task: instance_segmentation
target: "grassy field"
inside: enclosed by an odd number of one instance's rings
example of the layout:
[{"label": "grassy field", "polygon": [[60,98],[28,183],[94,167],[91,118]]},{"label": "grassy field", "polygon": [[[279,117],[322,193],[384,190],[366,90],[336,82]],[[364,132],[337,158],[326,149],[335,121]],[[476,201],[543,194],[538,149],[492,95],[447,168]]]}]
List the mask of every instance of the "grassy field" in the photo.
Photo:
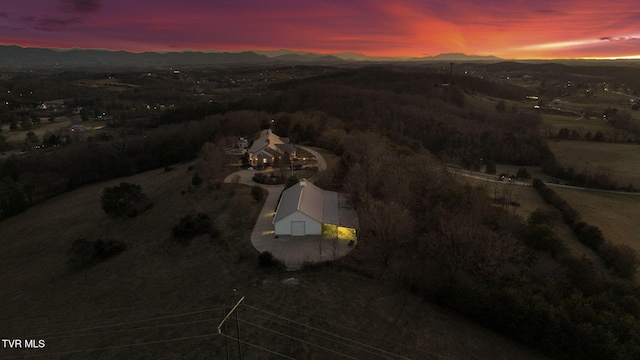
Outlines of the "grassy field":
[{"label": "grassy field", "polygon": [[583,220],[590,224],[597,226],[601,229],[606,239],[617,244],[627,244],[640,252],[640,212],[640,196],[625,195],[586,191],[578,189],[559,188],[552,188],[555,191],[582,215]]},{"label": "grassy field", "polygon": [[[26,355],[49,359],[224,359],[228,345],[232,360],[237,358],[236,343],[217,334],[216,328],[224,313],[223,303],[228,306],[235,302],[234,288],[238,297],[246,296],[238,316],[244,359],[274,359],[283,354],[291,358],[335,359],[347,356],[360,359],[404,358],[419,359],[540,359],[535,354],[506,339],[414,297],[395,285],[349,272],[336,265],[297,272],[284,272],[259,268],[256,253],[250,245],[249,235],[262,204],[254,201],[247,186],[224,184],[221,189],[192,188],[190,181],[200,162],[175,165],[173,171],[158,170],[90,186],[59,196],[0,223],[0,290],[0,332],[5,339],[45,339],[46,348],[19,350],[0,349],[0,360]],[[134,218],[113,219],[101,210],[99,200],[103,187],[119,184],[122,180],[140,184],[156,206]],[[73,241],[80,238],[120,240],[128,245],[128,249],[114,258],[86,269],[72,269],[67,262],[66,253]],[[171,229],[184,215],[199,212],[208,213],[221,233],[221,238],[197,237],[187,246],[171,243]],[[226,330],[235,338],[235,321]]]},{"label": "grassy field", "polygon": [[583,109],[589,109],[595,111],[602,111],[609,107],[615,107],[619,108],[630,105],[629,101],[630,97],[625,95],[610,91],[606,91],[598,89],[593,97],[588,97],[581,93],[566,97],[561,98],[565,100],[570,107],[575,108],[579,107]]},{"label": "grassy field", "polygon": [[529,186],[521,186],[512,184],[508,182],[501,182],[485,181],[473,178],[463,177],[459,177],[460,180],[468,183],[473,186],[479,187],[485,190],[488,195],[493,199],[500,198],[506,198],[519,205],[513,205],[508,208],[509,211],[520,217],[524,220],[528,217],[530,213],[537,209],[546,207],[546,205],[542,200],[535,189]]},{"label": "grassy field", "polygon": [[[536,190],[530,186],[522,186],[516,185],[506,182],[490,182],[467,177],[463,177],[462,180],[473,186],[481,187],[492,198],[507,198],[514,203],[507,208],[509,212],[521,218],[523,222],[526,222],[530,214],[537,209],[549,210],[553,208],[551,205],[545,203]],[[553,230],[563,241],[566,247],[574,254],[580,257],[585,256],[595,263],[599,262],[597,255],[587,248],[576,239],[570,227],[563,223],[558,223]],[[510,173],[515,173],[516,169],[512,172],[504,171],[510,168],[510,166],[502,165],[497,166],[498,171],[503,171]]]},{"label": "grassy field", "polygon": [[50,122],[47,118],[41,118],[41,123],[33,125],[32,129],[26,130],[22,129],[14,130],[10,130],[10,124],[6,124],[0,125],[2,129],[1,134],[6,137],[7,142],[21,142],[25,141],[28,132],[33,132],[42,141],[47,134],[56,134],[62,132],[67,132],[71,125],[78,124],[85,125],[87,131],[81,135],[84,137],[91,135],[94,130],[100,129],[105,127],[105,122],[93,120],[83,122],[78,114],[77,116],[57,117],[54,122]]},{"label": "grassy field", "polygon": [[592,173],[596,173],[607,169],[611,171],[612,177],[621,187],[633,184],[635,188],[640,188],[640,145],[636,144],[620,143],[607,143],[580,141],[560,141],[558,142],[549,142],[548,146],[555,155],[559,163],[566,167],[573,167],[577,173],[583,172]]},{"label": "grassy field", "polygon": [[570,131],[575,130],[583,137],[588,131],[594,134],[599,131],[606,135],[612,133],[614,129],[606,121],[601,118],[595,119],[586,119],[575,116],[569,116],[553,114],[542,114],[542,120],[544,125],[543,129],[545,137],[547,130],[553,136],[557,135],[559,130],[563,128],[568,128]]},{"label": "grassy field", "polygon": [[[561,106],[563,111],[576,112],[575,116],[570,115],[548,114],[542,114],[542,119],[544,126],[542,130],[545,137],[549,133],[555,136],[561,128],[566,128],[577,131],[582,137],[588,132],[594,134],[599,131],[605,135],[605,138],[615,139],[621,137],[621,131],[615,129],[604,120],[601,115],[608,108],[615,108],[621,111],[626,111],[635,119],[640,119],[640,114],[636,111],[631,110],[630,96],[609,91],[597,90],[595,96],[591,97],[586,97],[582,94],[578,94],[560,98],[565,103]],[[597,115],[593,118],[582,118],[577,115],[580,112],[589,112]]]}]

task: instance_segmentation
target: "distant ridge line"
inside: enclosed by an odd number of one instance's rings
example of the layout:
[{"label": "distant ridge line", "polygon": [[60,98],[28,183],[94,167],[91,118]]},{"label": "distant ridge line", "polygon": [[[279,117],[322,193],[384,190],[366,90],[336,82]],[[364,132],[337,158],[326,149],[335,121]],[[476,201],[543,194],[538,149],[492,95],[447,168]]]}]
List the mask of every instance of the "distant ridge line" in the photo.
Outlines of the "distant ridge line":
[{"label": "distant ridge line", "polygon": [[203,66],[224,66],[281,63],[288,63],[331,64],[357,62],[409,62],[432,61],[501,61],[502,59],[492,56],[473,56],[460,53],[443,54],[418,58],[369,56],[352,52],[346,52],[330,54],[282,49],[278,50],[260,50],[230,51],[206,50],[202,51],[188,50],[176,52],[146,52],[136,53],[122,50],[90,49],[73,48],[67,49],[28,47],[22,47],[15,45],[0,45],[0,69],[49,68],[119,67],[131,67],[135,68],[150,67]]}]

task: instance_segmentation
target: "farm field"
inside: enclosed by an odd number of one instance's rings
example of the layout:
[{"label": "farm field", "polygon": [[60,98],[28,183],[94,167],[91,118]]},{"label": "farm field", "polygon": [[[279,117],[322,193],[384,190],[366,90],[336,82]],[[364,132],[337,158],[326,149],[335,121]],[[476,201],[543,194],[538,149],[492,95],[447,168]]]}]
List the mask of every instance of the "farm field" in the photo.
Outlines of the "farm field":
[{"label": "farm field", "polygon": [[576,173],[586,172],[593,173],[607,170],[611,172],[611,176],[617,183],[619,187],[625,187],[632,183],[635,189],[640,188],[640,145],[629,143],[611,143],[579,141],[557,141],[548,143],[549,147],[560,164],[565,167],[573,167]]},{"label": "farm field", "polygon": [[529,186],[514,185],[508,182],[502,182],[486,181],[474,178],[466,177],[459,177],[460,180],[472,185],[480,188],[486,191],[487,195],[494,199],[498,198],[506,198],[519,205],[512,205],[508,207],[508,211],[520,217],[525,221],[531,212],[539,208],[544,208],[547,206],[538,194],[536,190]]},{"label": "farm field", "polygon": [[10,124],[2,124],[2,135],[5,136],[8,142],[23,142],[26,138],[26,134],[31,131],[39,138],[42,139],[47,134],[58,133],[64,131],[68,131],[71,125],[79,124],[84,125],[87,130],[86,136],[93,130],[97,130],[105,127],[105,122],[93,120],[82,122],[79,115],[75,116],[59,117],[58,116],[54,122],[49,122],[47,118],[41,118],[41,123],[34,125],[32,129],[28,130],[18,129],[20,130],[10,130]]},{"label": "farm field", "polygon": [[[507,182],[490,182],[464,176],[463,180],[470,185],[479,187],[485,191],[492,198],[501,198],[508,197],[514,204],[509,206],[507,210],[521,219],[523,223],[526,222],[530,214],[537,209],[548,210],[554,208],[550,205],[546,204],[535,189],[530,186],[515,185]],[[600,261],[597,255],[578,241],[569,226],[562,222],[554,226],[554,231],[564,242],[565,246],[573,252],[573,254],[580,257],[585,256],[594,263],[599,263]],[[502,165],[498,165],[497,170],[509,168],[508,166]],[[516,173],[514,171],[509,173]]]},{"label": "farm field", "polygon": [[543,114],[542,119],[544,126],[544,135],[546,136],[547,132],[552,136],[557,135],[559,130],[563,128],[568,128],[570,131],[575,130],[582,136],[589,132],[593,134],[599,131],[606,135],[610,133],[614,130],[606,121],[601,118],[593,119],[588,119],[580,118],[577,116],[571,116],[552,114]]},{"label": "farm field", "polygon": [[[228,346],[235,357],[236,343],[217,334],[216,327],[225,315],[223,305],[230,306],[242,295],[246,302],[240,308],[238,320],[243,341],[242,350],[244,359],[275,358],[271,351],[299,358],[334,359],[338,354],[367,359],[396,358],[395,354],[418,359],[467,359],[471,353],[476,358],[499,359],[537,359],[541,358],[516,344],[412,295],[397,285],[367,278],[336,265],[297,272],[283,272],[258,266],[257,254],[250,245],[249,235],[262,204],[253,200],[248,186],[225,184],[220,188],[195,188],[190,184],[193,173],[202,169],[199,161],[172,166],[171,172],[160,169],[85,187],[59,196],[3,221],[0,230],[0,285],[2,289],[0,321],[3,336],[45,339],[46,349],[14,351],[0,350],[0,358],[28,355],[35,355],[51,359],[191,358],[196,359],[224,358]],[[133,218],[111,218],[102,212],[99,199],[103,188],[123,181],[140,184],[155,206]],[[71,243],[78,238],[120,240],[129,246],[124,252],[104,262],[79,270],[68,266],[66,253]],[[196,237],[186,246],[171,241],[171,229],[183,216],[202,212],[210,215],[221,234],[220,238]],[[233,321],[226,331],[235,336]]]},{"label": "farm field", "polygon": [[[544,113],[542,115],[542,119],[544,126],[541,131],[543,136],[555,136],[561,128],[566,128],[571,131],[575,130],[582,137],[590,131],[592,135],[599,131],[603,133],[606,139],[614,139],[623,137],[623,132],[612,127],[602,116],[603,112],[608,108],[612,108],[629,113],[633,119],[640,119],[640,114],[636,111],[632,111],[630,100],[636,98],[629,95],[598,89],[595,96],[587,97],[582,94],[576,94],[569,96],[560,98],[563,102],[561,109],[567,112],[574,112],[575,115]],[[587,117],[582,117],[578,115],[580,113],[588,113]],[[630,133],[628,137],[634,137]]]},{"label": "farm field", "polygon": [[621,244],[626,244],[640,252],[640,212],[640,196],[634,195],[627,195],[588,191],[558,187],[552,188],[574,208],[582,215],[583,220],[590,224],[597,226],[601,229],[606,239],[614,243]]}]

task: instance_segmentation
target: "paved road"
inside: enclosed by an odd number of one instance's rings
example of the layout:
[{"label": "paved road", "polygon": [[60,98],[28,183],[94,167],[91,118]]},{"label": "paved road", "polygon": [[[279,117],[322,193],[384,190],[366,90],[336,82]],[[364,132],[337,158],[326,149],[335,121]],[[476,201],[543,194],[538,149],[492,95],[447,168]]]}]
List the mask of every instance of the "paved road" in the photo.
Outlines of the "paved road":
[{"label": "paved road", "polygon": [[[289,270],[296,270],[306,263],[315,263],[337,259],[349,253],[352,249],[346,241],[338,241],[331,239],[324,239],[320,237],[295,237],[281,236],[277,238],[274,235],[274,226],[272,222],[280,195],[284,188],[284,185],[268,185],[255,183],[252,178],[257,171],[253,170],[240,170],[226,177],[224,183],[233,183],[237,179],[239,183],[251,186],[257,185],[267,190],[268,195],[251,235],[251,242],[254,248],[259,252],[269,251],[274,257],[282,261]],[[320,171],[326,170],[327,166],[325,159],[316,151],[307,147],[302,148],[316,157]],[[273,170],[264,170],[268,172]]]},{"label": "paved road", "polygon": [[[449,171],[453,174],[460,175],[467,177],[494,183],[498,183],[523,186],[532,186],[532,181],[518,181],[514,180],[510,181],[499,180],[496,175],[490,175],[483,173],[449,167]],[[578,186],[567,185],[545,182],[547,186],[594,192],[614,194],[621,195],[640,196],[640,192],[633,192],[610,190],[606,190],[591,188],[586,188]]]}]

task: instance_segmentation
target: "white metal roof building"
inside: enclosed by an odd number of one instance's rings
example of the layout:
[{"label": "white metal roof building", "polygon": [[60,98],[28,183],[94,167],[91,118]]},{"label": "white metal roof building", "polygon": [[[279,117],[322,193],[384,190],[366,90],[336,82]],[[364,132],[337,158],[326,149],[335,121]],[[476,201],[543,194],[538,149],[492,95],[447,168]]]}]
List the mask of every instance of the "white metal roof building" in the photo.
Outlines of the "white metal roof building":
[{"label": "white metal roof building", "polygon": [[349,233],[355,237],[355,232],[358,226],[358,219],[356,211],[352,207],[346,194],[323,190],[303,178],[299,183],[283,191],[273,222],[276,236],[282,235],[297,236],[318,235],[338,237],[339,233]]}]

